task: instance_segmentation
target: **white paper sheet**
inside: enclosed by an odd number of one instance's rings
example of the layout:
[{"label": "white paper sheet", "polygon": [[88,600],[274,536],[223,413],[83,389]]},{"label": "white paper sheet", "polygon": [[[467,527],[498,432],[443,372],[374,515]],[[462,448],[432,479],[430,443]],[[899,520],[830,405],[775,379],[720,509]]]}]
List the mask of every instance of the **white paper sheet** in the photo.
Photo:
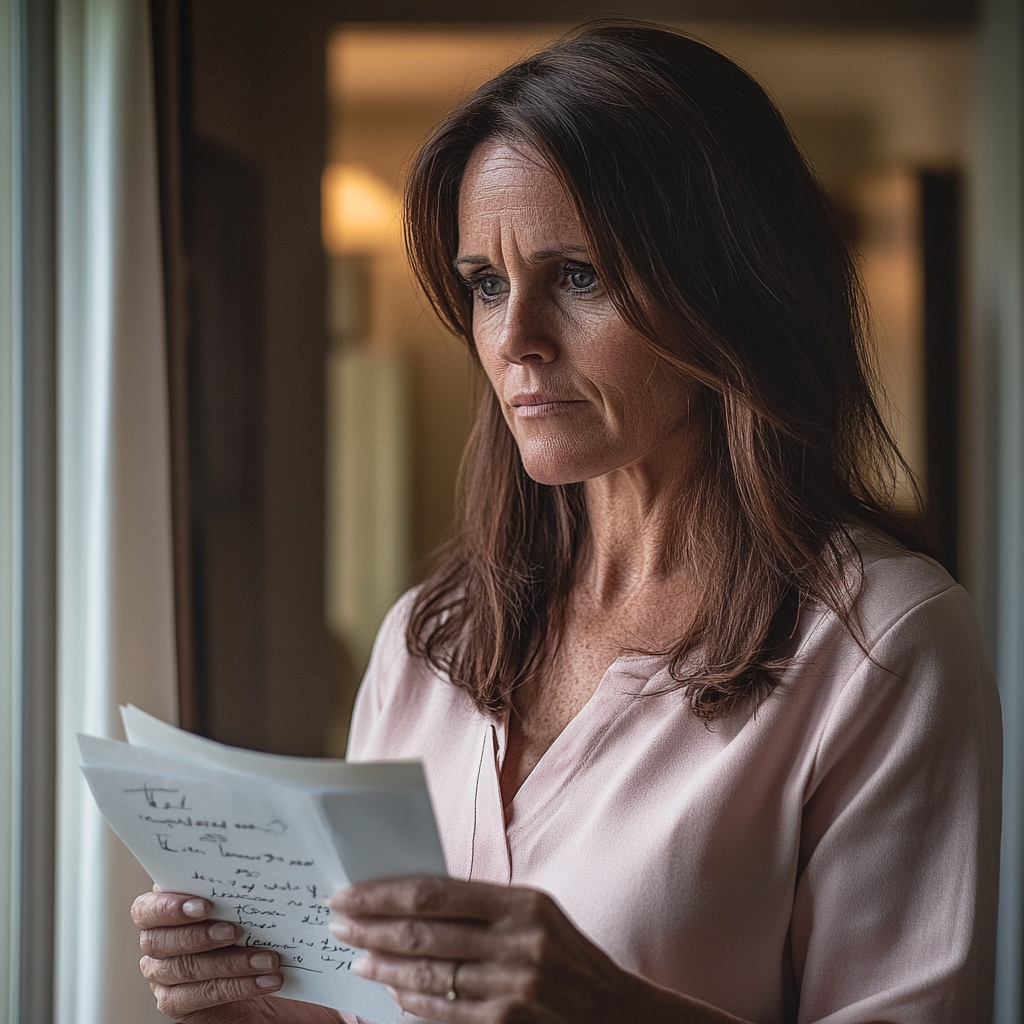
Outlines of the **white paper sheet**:
[{"label": "white paper sheet", "polygon": [[243,925],[239,946],[275,949],[281,956],[285,984],[279,995],[332,1006],[384,1024],[401,1019],[401,1013],[382,986],[351,974],[349,967],[359,952],[335,941],[327,929],[329,895],[350,881],[417,873],[445,874],[444,861],[421,766],[418,762],[350,765],[340,761],[280,757],[233,749],[182,732],[128,708],[124,718],[131,744],[80,735],[83,770],[103,815],[161,888],[206,897],[214,906],[213,917]]}]

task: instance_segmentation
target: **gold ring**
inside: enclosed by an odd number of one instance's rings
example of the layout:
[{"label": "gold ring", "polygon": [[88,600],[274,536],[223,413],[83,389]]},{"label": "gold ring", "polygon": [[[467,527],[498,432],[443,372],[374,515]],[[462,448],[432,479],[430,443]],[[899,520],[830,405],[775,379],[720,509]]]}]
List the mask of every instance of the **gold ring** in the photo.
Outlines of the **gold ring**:
[{"label": "gold ring", "polygon": [[447,1000],[454,1001],[458,999],[458,993],[455,986],[456,980],[456,975],[461,964],[460,960],[455,962],[448,976],[446,996]]}]

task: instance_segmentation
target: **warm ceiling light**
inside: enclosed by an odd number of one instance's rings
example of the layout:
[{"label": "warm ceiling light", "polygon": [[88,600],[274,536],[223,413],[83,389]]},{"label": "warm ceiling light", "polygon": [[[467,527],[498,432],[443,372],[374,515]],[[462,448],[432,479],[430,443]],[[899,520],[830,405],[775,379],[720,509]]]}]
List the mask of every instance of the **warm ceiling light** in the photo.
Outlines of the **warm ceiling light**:
[{"label": "warm ceiling light", "polygon": [[400,214],[393,192],[380,178],[364,167],[351,164],[337,163],[327,166],[322,177],[322,234],[325,247],[332,255],[369,253],[394,246],[400,240]]}]

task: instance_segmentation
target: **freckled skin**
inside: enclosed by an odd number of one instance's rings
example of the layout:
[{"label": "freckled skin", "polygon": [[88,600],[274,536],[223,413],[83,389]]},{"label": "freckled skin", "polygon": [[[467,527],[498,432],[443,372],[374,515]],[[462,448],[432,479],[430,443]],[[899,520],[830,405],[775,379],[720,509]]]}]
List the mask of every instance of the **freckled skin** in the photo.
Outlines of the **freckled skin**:
[{"label": "freckled skin", "polygon": [[494,142],[479,147],[469,160],[460,195],[457,268],[473,291],[473,334],[476,348],[530,476],[544,484],[584,482],[592,535],[589,555],[571,599],[566,629],[558,650],[543,671],[516,692],[501,776],[506,806],[553,741],[591,697],[607,667],[626,650],[662,647],[679,635],[691,614],[692,578],[666,558],[684,499],[698,431],[693,384],[672,368],[621,318],[593,269],[582,228],[558,180],[535,149]]}]

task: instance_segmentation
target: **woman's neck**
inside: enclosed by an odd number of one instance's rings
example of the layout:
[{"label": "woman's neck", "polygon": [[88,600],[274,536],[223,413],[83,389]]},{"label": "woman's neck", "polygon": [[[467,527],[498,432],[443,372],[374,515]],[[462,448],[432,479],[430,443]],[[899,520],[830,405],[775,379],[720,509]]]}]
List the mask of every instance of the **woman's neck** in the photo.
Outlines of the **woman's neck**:
[{"label": "woman's neck", "polygon": [[660,586],[689,575],[684,543],[687,515],[692,506],[693,444],[688,438],[681,443],[666,445],[644,460],[584,483],[589,526],[588,548],[577,580],[595,602],[608,607],[623,604],[652,585]]}]

